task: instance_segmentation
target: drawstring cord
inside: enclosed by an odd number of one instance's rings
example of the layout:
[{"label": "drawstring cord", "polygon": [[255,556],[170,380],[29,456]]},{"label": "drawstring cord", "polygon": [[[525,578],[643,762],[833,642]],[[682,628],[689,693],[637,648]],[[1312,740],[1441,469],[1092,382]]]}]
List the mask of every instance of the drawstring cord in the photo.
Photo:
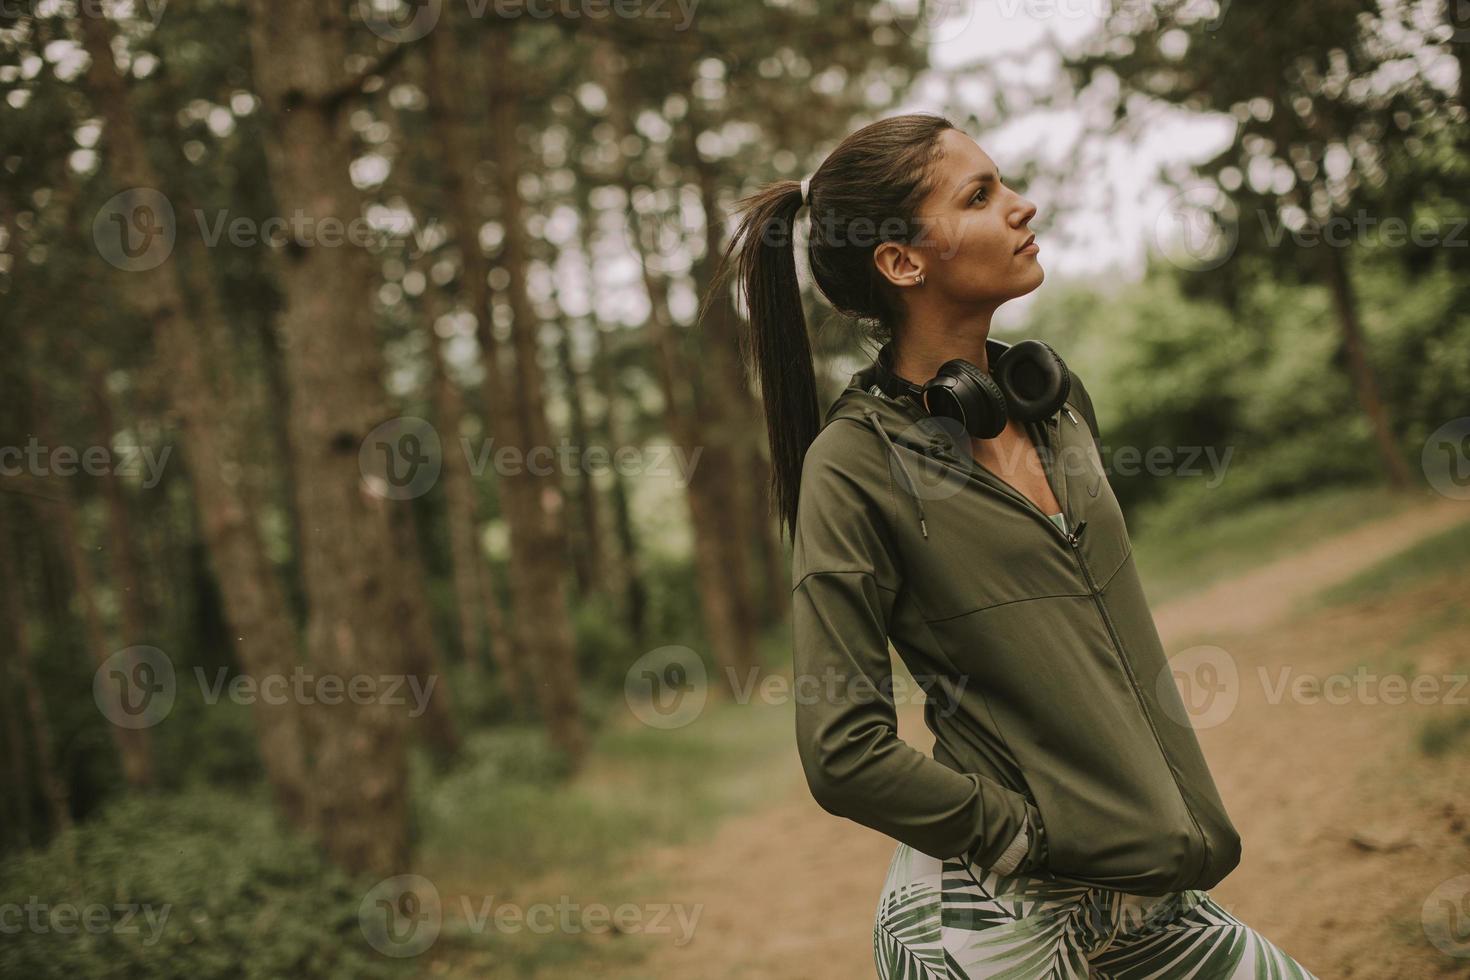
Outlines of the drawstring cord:
[{"label": "drawstring cord", "polygon": [[908,492],[917,505],[920,526],[924,539],[928,538],[923,502],[905,462],[880,422],[876,411],[868,410],[866,415],[870,423],[886,445],[890,453],[897,461],[906,483]]}]

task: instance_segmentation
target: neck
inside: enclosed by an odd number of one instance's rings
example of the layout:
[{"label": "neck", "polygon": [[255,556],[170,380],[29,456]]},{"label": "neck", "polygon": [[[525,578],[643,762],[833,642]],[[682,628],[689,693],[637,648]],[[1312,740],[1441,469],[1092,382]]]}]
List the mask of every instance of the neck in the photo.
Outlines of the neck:
[{"label": "neck", "polygon": [[894,342],[893,370],[900,377],[920,385],[937,374],[940,367],[949,360],[959,358],[977,366],[981,371],[989,373],[988,356],[986,343],[990,329],[993,310],[987,310],[957,319],[951,319],[941,326],[927,326],[917,323],[908,324]]}]

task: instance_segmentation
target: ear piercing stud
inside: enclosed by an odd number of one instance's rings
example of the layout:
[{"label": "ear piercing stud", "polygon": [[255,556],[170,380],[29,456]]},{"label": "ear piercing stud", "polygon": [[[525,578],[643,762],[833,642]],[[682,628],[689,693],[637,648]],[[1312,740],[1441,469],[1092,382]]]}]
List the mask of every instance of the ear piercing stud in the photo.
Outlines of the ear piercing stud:
[{"label": "ear piercing stud", "polygon": [[924,276],[922,272],[915,274],[914,280],[916,285],[922,285],[924,282]]}]

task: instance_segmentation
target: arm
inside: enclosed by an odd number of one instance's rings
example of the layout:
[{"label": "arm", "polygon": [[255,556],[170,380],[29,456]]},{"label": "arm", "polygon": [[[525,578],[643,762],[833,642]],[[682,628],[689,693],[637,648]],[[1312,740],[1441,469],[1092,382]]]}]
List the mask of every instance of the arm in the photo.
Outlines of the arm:
[{"label": "arm", "polygon": [[[888,623],[901,579],[885,511],[876,496],[888,500],[889,475],[875,436],[854,423],[838,420],[814,443],[804,464],[794,547],[793,629],[798,751],[811,792],[823,809],[876,830],[935,858],[963,856],[987,867],[998,860],[1023,831],[1030,805],[1024,797],[979,774],[959,773],[898,738],[888,641]],[[1025,839],[1033,860],[1039,860],[1039,841],[1029,834]]]}]

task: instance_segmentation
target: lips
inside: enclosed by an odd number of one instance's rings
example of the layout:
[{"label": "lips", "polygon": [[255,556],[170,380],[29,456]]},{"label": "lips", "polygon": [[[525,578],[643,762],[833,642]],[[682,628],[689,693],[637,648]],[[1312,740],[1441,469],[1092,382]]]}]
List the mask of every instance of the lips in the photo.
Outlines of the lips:
[{"label": "lips", "polygon": [[1034,234],[1029,236],[1021,245],[1016,248],[1015,252],[1019,253],[1034,243],[1035,239]]}]

